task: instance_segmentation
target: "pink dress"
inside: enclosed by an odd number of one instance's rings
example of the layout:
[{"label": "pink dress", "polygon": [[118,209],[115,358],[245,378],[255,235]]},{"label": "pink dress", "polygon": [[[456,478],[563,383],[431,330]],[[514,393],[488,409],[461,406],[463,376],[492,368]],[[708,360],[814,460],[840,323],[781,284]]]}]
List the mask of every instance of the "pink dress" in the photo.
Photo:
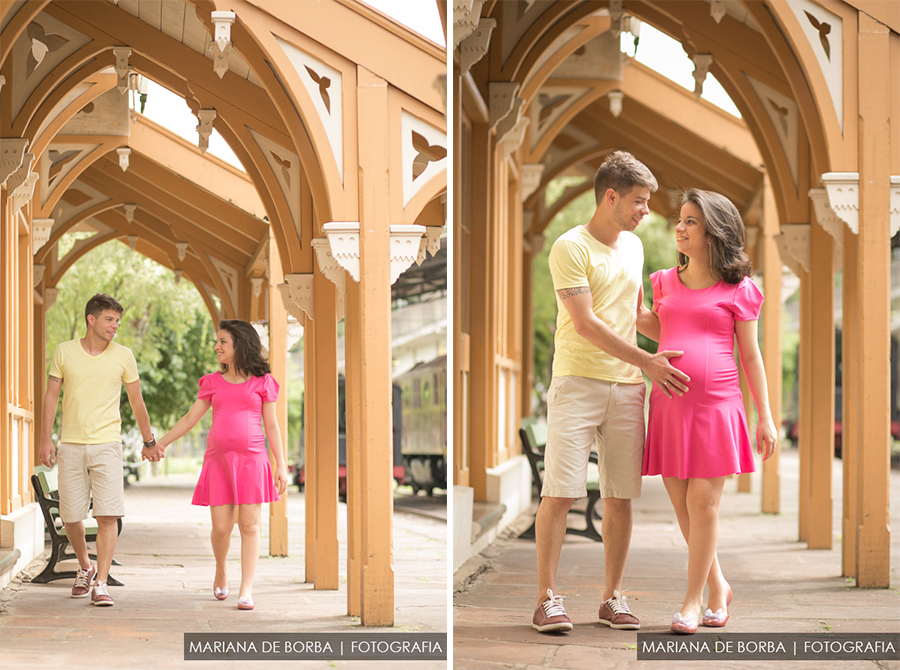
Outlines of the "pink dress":
[{"label": "pink dress", "polygon": [[754,471],[753,455],[735,358],[735,322],[758,320],[763,295],[748,276],[736,285],[721,281],[706,289],[690,290],[683,285],[674,267],[650,275],[654,302],[661,324],[659,350],[684,351],[683,356],[669,359],[671,363],[690,377],[688,393],[669,399],[655,384],[651,392],[647,439],[645,448],[642,475],[687,478],[711,478]]},{"label": "pink dress", "polygon": [[278,501],[279,497],[274,484],[265,438],[261,423],[263,402],[274,402],[278,397],[279,385],[270,374],[260,377],[251,377],[243,383],[233,384],[226,381],[219,372],[203,376],[199,381],[198,398],[212,402],[212,425],[207,438],[207,447],[202,468],[192,501],[193,505],[212,506],[228,504],[251,504]]}]

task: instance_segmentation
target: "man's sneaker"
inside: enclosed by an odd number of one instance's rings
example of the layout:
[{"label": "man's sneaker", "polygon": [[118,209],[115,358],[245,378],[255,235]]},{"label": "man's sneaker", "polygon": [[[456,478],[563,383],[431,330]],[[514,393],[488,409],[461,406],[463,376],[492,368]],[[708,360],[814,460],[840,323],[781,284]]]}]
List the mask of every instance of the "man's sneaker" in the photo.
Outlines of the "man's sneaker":
[{"label": "man's sneaker", "polygon": [[112,598],[109,594],[106,582],[98,582],[93,587],[91,595],[93,605],[100,606],[111,606],[115,604]]},{"label": "man's sneaker", "polygon": [[96,573],[96,567],[91,563],[91,567],[87,570],[79,568],[76,574],[75,581],[71,593],[71,597],[76,598],[86,597],[90,591],[90,585]]},{"label": "man's sneaker", "polygon": [[554,594],[551,589],[547,590],[548,599],[542,602],[536,609],[534,613],[532,627],[541,632],[568,631],[572,630],[573,625],[567,615],[562,603],[564,597]]},{"label": "man's sneaker", "polygon": [[614,591],[614,597],[604,602],[599,611],[599,622],[614,629],[628,629],[635,630],[640,629],[640,621],[630,611],[629,607],[626,602],[626,597],[617,591]]}]

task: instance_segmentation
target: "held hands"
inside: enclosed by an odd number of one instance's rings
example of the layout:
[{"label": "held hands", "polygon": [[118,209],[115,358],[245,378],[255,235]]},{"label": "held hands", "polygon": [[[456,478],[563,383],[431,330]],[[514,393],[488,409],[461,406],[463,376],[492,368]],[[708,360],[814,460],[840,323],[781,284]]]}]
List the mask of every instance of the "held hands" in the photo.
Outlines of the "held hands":
[{"label": "held hands", "polygon": [[687,375],[670,364],[670,358],[683,356],[683,351],[662,351],[650,356],[648,362],[643,368],[652,381],[668,398],[672,398],[673,392],[681,396],[689,390],[685,382],[691,381]]},{"label": "held hands", "polygon": [[757,429],[757,448],[758,454],[763,455],[764,461],[773,455],[777,447],[778,435],[772,417],[764,419],[760,419]]},{"label": "held hands", "polygon": [[286,466],[282,465],[282,466],[277,467],[274,473],[274,479],[279,495],[283,495],[287,489],[288,483],[288,474]]},{"label": "held hands", "polygon": [[165,448],[153,439],[149,441],[150,446],[147,446],[149,442],[145,442],[141,452],[142,460],[147,460],[151,462],[157,462],[163,459]]}]

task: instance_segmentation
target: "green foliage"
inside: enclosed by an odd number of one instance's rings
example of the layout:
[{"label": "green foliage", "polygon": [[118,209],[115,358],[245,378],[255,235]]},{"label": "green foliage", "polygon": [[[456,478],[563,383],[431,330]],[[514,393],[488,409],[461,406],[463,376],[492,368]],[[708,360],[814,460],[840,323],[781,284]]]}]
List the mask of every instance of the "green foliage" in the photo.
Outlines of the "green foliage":
[{"label": "green foliage", "polygon": [[[125,244],[104,244],[88,253],[72,266],[59,283],[58,299],[47,313],[47,339],[46,362],[47,368],[57,345],[61,342],[85,336],[84,306],[94,293],[105,292],[116,298],[125,309],[115,341],[134,351],[141,380],[142,393],[153,425],[158,431],[166,430],[189,409],[196,396],[198,378],[217,369],[213,348],[215,329],[202,298],[192,284],[186,282],[176,285],[171,271],[132,251]],[[123,388],[122,399],[123,432],[136,425]]]},{"label": "green foliage", "polygon": [[[538,415],[546,412],[546,394],[552,375],[552,363],[556,326],[557,306],[548,265],[549,252],[552,245],[561,234],[573,227],[587,223],[595,211],[594,191],[590,189],[574,200],[557,215],[544,232],[546,242],[534,261],[533,305],[534,309],[534,372],[533,405]],[[648,275],[660,269],[671,267],[675,264],[675,250],[674,235],[665,218],[651,212],[636,230],[644,245],[645,262],[643,271],[645,303],[650,307],[652,300],[652,292]],[[583,178],[560,177],[549,184],[545,201],[549,203],[555,202],[567,188],[583,182]],[[656,352],[656,343],[638,334],[638,345],[649,351]]]}]

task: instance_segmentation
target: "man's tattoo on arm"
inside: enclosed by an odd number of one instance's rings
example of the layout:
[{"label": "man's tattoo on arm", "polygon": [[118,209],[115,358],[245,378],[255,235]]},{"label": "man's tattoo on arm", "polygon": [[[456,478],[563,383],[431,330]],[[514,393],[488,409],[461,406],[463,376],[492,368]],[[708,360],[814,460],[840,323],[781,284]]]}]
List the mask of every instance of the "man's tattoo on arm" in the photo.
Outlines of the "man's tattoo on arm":
[{"label": "man's tattoo on arm", "polygon": [[576,295],[590,293],[590,288],[586,286],[581,287],[567,288],[558,290],[557,293],[561,300],[565,300]]},{"label": "man's tattoo on arm", "polygon": [[61,378],[56,377],[52,375],[49,375],[49,380],[53,382],[60,382],[61,380]]}]

